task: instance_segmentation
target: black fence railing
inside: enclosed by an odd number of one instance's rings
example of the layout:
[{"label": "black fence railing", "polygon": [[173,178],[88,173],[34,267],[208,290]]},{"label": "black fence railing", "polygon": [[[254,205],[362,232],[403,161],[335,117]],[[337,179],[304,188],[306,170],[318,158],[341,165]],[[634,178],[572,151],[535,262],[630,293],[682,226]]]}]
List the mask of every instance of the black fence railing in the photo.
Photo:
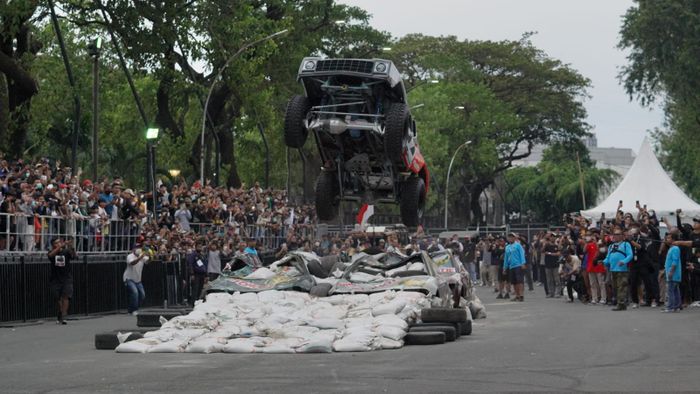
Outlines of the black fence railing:
[{"label": "black fence railing", "polygon": [[[8,254],[0,257],[0,321],[24,321],[50,318],[56,315],[56,303],[49,290],[50,265],[45,254],[29,254],[21,256]],[[69,315],[86,315],[120,311],[127,308],[127,294],[122,278],[126,263],[126,254],[83,254],[72,265],[74,291],[69,310]],[[143,270],[142,281],[146,291],[144,307],[182,304],[186,297],[187,289],[183,287],[185,275],[185,263],[178,255],[171,261],[153,261],[145,266]]]}]

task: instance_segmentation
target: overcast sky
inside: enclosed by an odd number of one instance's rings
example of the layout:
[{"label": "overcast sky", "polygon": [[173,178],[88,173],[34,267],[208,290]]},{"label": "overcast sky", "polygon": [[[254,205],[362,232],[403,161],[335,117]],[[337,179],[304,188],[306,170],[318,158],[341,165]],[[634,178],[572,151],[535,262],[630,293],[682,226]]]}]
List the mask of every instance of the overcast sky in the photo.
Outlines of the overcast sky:
[{"label": "overcast sky", "polygon": [[630,100],[617,80],[618,69],[626,63],[625,53],[616,48],[622,16],[632,4],[631,0],[437,0],[338,0],[342,3],[361,7],[373,15],[371,22],[372,26],[398,37],[411,33],[421,33],[427,35],[455,35],[461,39],[488,40],[519,39],[524,32],[533,31],[538,33],[532,37],[533,43],[552,57],[567,63],[591,80],[593,86],[589,91],[591,99],[587,100],[588,120],[598,138],[598,145],[602,147],[628,147],[637,152],[645,135],[655,127],[661,126],[663,119],[662,111],[658,109],[651,111]]}]

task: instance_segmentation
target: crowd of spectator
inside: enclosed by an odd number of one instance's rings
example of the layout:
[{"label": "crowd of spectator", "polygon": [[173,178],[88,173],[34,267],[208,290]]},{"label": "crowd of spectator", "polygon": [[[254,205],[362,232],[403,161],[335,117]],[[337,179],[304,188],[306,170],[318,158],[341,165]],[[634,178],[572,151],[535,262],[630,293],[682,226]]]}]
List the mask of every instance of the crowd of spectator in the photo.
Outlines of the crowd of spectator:
[{"label": "crowd of spectator", "polygon": [[312,226],[315,221],[315,212],[312,206],[289,206],[285,190],[264,190],[257,182],[251,187],[231,188],[202,185],[197,181],[191,184],[179,179],[169,184],[159,182],[155,195],[145,191],[136,192],[119,177],[111,178],[104,177],[96,181],[83,178],[80,170],[74,172],[71,168],[44,158],[29,162],[0,160],[0,250],[40,251],[49,249],[51,240],[57,237],[74,240],[77,251],[128,250],[135,244],[147,242],[160,254],[186,251],[197,244],[210,243],[215,239],[222,247],[227,246],[234,248],[240,242],[258,241],[259,247],[273,249],[277,248],[285,241],[301,243],[312,240]]}]

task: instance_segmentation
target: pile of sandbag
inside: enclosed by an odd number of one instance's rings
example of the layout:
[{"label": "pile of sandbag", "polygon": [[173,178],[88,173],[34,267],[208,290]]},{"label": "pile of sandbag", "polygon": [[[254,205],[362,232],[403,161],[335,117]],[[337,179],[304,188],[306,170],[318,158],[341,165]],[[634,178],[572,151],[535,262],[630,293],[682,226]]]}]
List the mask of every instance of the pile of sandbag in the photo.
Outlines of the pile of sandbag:
[{"label": "pile of sandbag", "polygon": [[306,293],[289,291],[265,291],[258,293],[213,293],[208,295],[205,302],[199,302],[191,313],[169,320],[161,319],[162,325],[158,330],[146,333],[142,339],[122,343],[115,350],[120,353],[175,353],[179,352],[200,353],[306,353],[351,352],[401,348],[409,326],[419,316],[421,309],[430,306],[430,299],[421,293],[388,291],[369,295],[359,294],[315,298]]}]

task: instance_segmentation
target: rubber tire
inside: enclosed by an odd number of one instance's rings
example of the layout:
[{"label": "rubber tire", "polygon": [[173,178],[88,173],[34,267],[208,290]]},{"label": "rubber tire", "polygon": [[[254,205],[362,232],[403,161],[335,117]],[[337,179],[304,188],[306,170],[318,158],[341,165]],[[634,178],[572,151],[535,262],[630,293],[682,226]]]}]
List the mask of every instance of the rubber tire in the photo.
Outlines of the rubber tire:
[{"label": "rubber tire", "polygon": [[425,308],[421,310],[421,321],[425,323],[438,322],[461,323],[468,321],[468,316],[466,310],[461,308]]},{"label": "rubber tire", "polygon": [[[118,331],[113,331],[105,333],[96,334],[94,340],[95,348],[99,350],[113,350],[120,344],[117,335]],[[143,338],[143,334],[139,332],[132,332],[127,338],[125,342]],[[121,332],[128,332],[131,330],[125,330]]]},{"label": "rubber tire", "polygon": [[404,345],[425,345],[444,344],[446,340],[445,332],[439,331],[427,331],[425,332],[409,332],[404,338]]},{"label": "rubber tire", "polygon": [[330,256],[326,256],[320,257],[320,261],[323,268],[328,273],[329,277],[330,275],[333,271],[334,266],[340,261],[340,256],[338,255],[328,255]]},{"label": "rubber tire", "polygon": [[328,273],[324,268],[320,262],[316,261],[311,261],[307,264],[307,268],[310,274],[316,277],[321,278],[326,278],[328,277]]},{"label": "rubber tire", "polygon": [[469,320],[468,321],[460,323],[458,323],[460,327],[460,334],[466,336],[471,335],[472,331],[472,322],[473,321]]},{"label": "rubber tire", "polygon": [[412,327],[409,329],[409,333],[414,332],[425,332],[440,331],[445,333],[445,338],[446,342],[452,342],[456,340],[457,336],[455,325],[448,323],[444,325],[428,327]]},{"label": "rubber tire", "polygon": [[400,207],[402,223],[408,227],[416,227],[421,224],[425,205],[426,195],[425,184],[422,178],[416,177],[411,177],[402,183],[401,188]]},{"label": "rubber tire", "polygon": [[337,215],[339,206],[337,197],[339,193],[339,188],[337,179],[335,173],[324,171],[322,171],[317,178],[315,193],[316,212],[320,221],[332,221]]},{"label": "rubber tire", "polygon": [[308,135],[308,131],[304,124],[307,114],[311,107],[311,106],[307,97],[298,95],[294,95],[288,102],[286,109],[284,120],[284,138],[286,146],[293,148],[299,148],[303,147]]},{"label": "rubber tire", "polygon": [[387,156],[391,161],[395,165],[402,171],[407,167],[403,160],[404,137],[410,125],[411,119],[409,106],[404,103],[392,103],[385,115],[385,122],[384,145]]},{"label": "rubber tire", "polygon": [[161,316],[168,320],[170,320],[175,317],[183,315],[183,313],[179,311],[156,311],[152,312],[140,312],[137,316],[137,327],[161,327],[160,318]]},{"label": "rubber tire", "polygon": [[456,337],[458,338],[462,335],[462,325],[465,323],[451,323],[439,322],[435,322],[433,323],[415,323],[410,325],[408,329],[415,327],[431,327],[449,325],[447,326],[452,325],[455,327],[456,333]]},{"label": "rubber tire", "polygon": [[317,297],[327,297],[329,294],[329,292],[332,287],[332,285],[328,283],[319,283],[321,284],[314,285],[309,291],[309,295]]}]

